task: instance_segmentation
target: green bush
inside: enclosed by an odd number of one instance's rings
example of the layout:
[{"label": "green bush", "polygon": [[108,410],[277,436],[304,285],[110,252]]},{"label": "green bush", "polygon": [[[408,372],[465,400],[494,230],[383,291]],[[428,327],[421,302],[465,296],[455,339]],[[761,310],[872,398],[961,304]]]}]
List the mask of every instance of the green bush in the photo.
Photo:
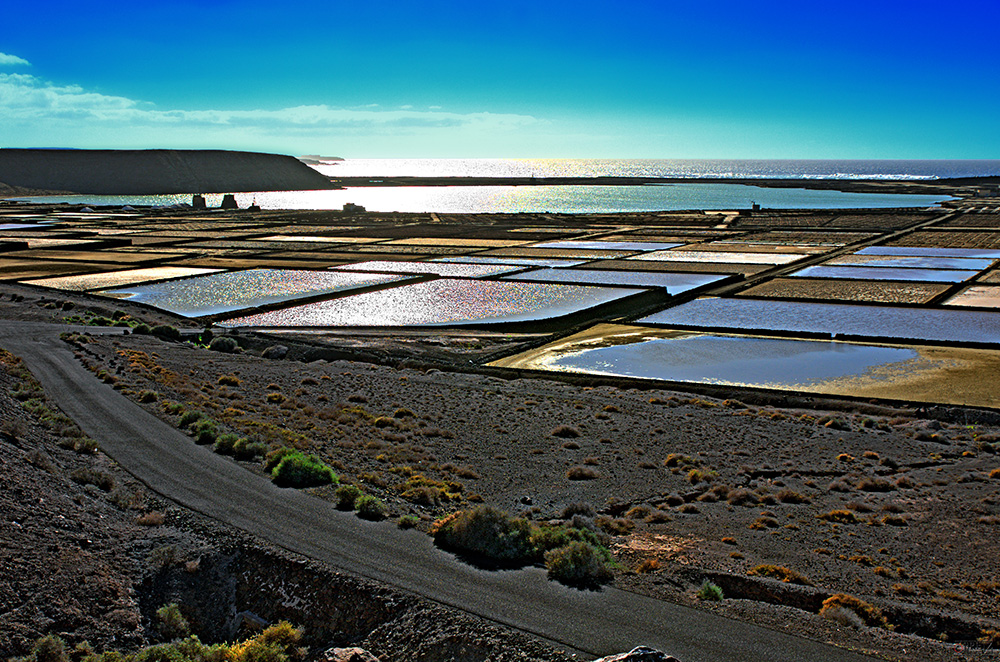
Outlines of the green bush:
[{"label": "green bush", "polygon": [[299,452],[292,448],[283,446],[267,453],[264,465],[267,472],[272,472],[278,465],[284,457],[290,454]]},{"label": "green bush", "polygon": [[575,541],[565,546],[545,552],[544,558],[549,577],[567,585],[576,586],[598,586],[609,582],[613,577],[610,556],[607,551],[579,541]]},{"label": "green bush", "polygon": [[40,638],[36,642],[32,650],[31,658],[36,662],[68,662],[68,657],[65,647],[65,643],[59,636],[50,634]]},{"label": "green bush", "polygon": [[233,454],[235,445],[240,439],[240,437],[233,433],[224,433],[216,438],[213,448],[214,452],[225,455]]},{"label": "green bush", "polygon": [[200,411],[192,410],[187,410],[182,414],[177,426],[182,428],[190,425],[203,418],[205,416]]},{"label": "green bush", "polygon": [[190,626],[188,621],[182,614],[176,603],[169,603],[157,609],[156,616],[159,623],[159,630],[166,640],[174,640],[186,637],[190,634]]},{"label": "green bush", "polygon": [[264,456],[267,452],[267,445],[261,442],[254,442],[244,437],[237,440],[233,447],[233,454],[237,460],[252,460],[258,457]]},{"label": "green bush", "polygon": [[722,601],[724,596],[721,587],[706,579],[701,586],[697,594],[697,597],[702,600],[709,601]]},{"label": "green bush", "polygon": [[228,337],[214,337],[209,344],[209,350],[225,353],[232,353],[236,352],[239,346],[235,339]]},{"label": "green bush", "polygon": [[362,495],[357,498],[355,502],[355,508],[357,515],[363,519],[376,521],[385,519],[387,515],[387,510],[385,504],[377,498],[371,495]]},{"label": "green bush", "polygon": [[526,563],[536,556],[531,541],[531,526],[527,520],[512,517],[501,511],[485,505],[471,510],[461,511],[436,522],[432,531],[435,543],[444,548],[469,553],[495,561],[506,563]]},{"label": "green bush", "polygon": [[419,523],[419,518],[412,514],[410,515],[406,515],[400,518],[397,524],[398,528],[403,529],[411,529],[416,528]]},{"label": "green bush", "polygon": [[337,487],[335,491],[335,495],[337,499],[336,507],[341,510],[354,510],[357,499],[362,496],[362,491],[356,485],[344,484]]},{"label": "green bush", "polygon": [[205,417],[201,417],[191,426],[191,430],[196,442],[201,445],[212,444],[216,441],[218,434],[216,428],[216,424],[212,419]]},{"label": "green bush", "polygon": [[145,335],[149,335],[151,332],[151,327],[145,323],[141,323],[132,328],[132,333],[136,334]]},{"label": "green bush", "polygon": [[558,526],[543,526],[535,528],[530,536],[531,544],[540,558],[549,550],[567,546],[572,542],[583,542],[596,547],[603,547],[606,541],[595,531],[587,529],[575,528],[562,525]]},{"label": "green bush", "polygon": [[178,329],[169,325],[156,325],[150,331],[150,333],[161,338],[172,340],[180,340],[180,333]]},{"label": "green bush", "polygon": [[338,478],[331,468],[315,455],[306,455],[297,450],[282,456],[280,461],[272,471],[272,480],[281,487],[308,487],[337,482]]},{"label": "green bush", "polygon": [[75,470],[71,474],[71,479],[76,482],[82,484],[92,484],[106,492],[110,492],[115,487],[115,479],[108,473],[90,468],[80,468]]}]

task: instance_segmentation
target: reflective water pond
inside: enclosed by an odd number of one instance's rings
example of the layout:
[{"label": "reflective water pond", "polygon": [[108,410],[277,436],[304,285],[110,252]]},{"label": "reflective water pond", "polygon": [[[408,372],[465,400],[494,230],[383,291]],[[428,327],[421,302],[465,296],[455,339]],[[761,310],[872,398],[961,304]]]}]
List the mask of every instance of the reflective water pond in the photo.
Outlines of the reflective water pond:
[{"label": "reflective water pond", "polygon": [[893,267],[927,269],[980,270],[987,268],[994,260],[987,258],[968,258],[945,256],[902,256],[855,254],[841,257],[823,263],[824,265],[833,266],[845,265],[852,266]]},{"label": "reflective water pond", "polygon": [[692,250],[668,250],[648,253],[630,258],[634,260],[699,262],[748,264],[766,264],[770,265],[787,264],[807,256],[803,254],[724,251]]},{"label": "reflective water pond", "polygon": [[809,267],[792,273],[788,277],[811,278],[850,279],[905,281],[935,282],[961,282],[975,276],[979,271],[968,270],[924,269],[868,266],[825,266],[821,265]]},{"label": "reflective water pond", "polygon": [[908,247],[886,246],[873,246],[859,250],[856,254],[867,255],[918,256],[933,257],[987,258],[992,259],[1000,259],[1000,250],[994,249],[943,248],[933,247]]},{"label": "reflective water pond", "polygon": [[661,272],[624,271],[582,269],[556,269],[548,268],[502,277],[506,279],[524,281],[633,286],[638,287],[658,287],[666,289],[669,294],[674,295],[726,279],[728,276],[712,274]]},{"label": "reflective water pond", "polygon": [[211,315],[317,295],[405,280],[404,276],[385,274],[367,274],[324,271],[274,269],[253,269],[222,273],[113,290],[101,291],[97,294],[143,303],[188,317]]},{"label": "reflective water pond", "polygon": [[912,339],[943,342],[1000,343],[1000,313],[981,311],[920,308],[742,299],[702,298],[644,317],[636,322],[670,326],[803,332],[866,337]]},{"label": "reflective water pond", "polygon": [[337,270],[418,274],[431,274],[446,277],[455,277],[478,278],[510,273],[520,269],[515,265],[431,262],[417,262],[374,260],[332,267],[331,270]]},{"label": "reflective water pond", "polygon": [[639,293],[644,290],[554,284],[454,279],[438,279],[268,312],[226,320],[222,326],[241,327],[429,326],[521,322],[547,319],[562,316]]}]

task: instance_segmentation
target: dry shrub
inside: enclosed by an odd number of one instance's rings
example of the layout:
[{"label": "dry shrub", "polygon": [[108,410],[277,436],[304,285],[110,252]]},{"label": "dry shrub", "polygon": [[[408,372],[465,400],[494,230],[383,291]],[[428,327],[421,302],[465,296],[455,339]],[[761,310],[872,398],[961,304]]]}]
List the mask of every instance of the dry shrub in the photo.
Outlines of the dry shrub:
[{"label": "dry shrub", "polygon": [[776,496],[779,502],[791,504],[803,504],[808,503],[812,500],[806,496],[788,489],[782,489]]},{"label": "dry shrub", "polygon": [[826,521],[844,524],[854,524],[861,521],[854,512],[846,509],[836,509],[826,513],[815,516],[819,519]]},{"label": "dry shrub", "polygon": [[757,565],[746,574],[753,576],[757,576],[771,578],[786,583],[808,586],[813,586],[812,582],[802,574],[783,566],[779,566],[768,564]]},{"label": "dry shrub", "polygon": [[165,515],[161,512],[155,510],[137,517],[136,522],[137,524],[143,526],[158,526],[163,524],[165,520]]},{"label": "dry shrub", "polygon": [[758,518],[748,526],[749,529],[754,530],[761,530],[773,528],[778,528],[778,522],[774,519],[770,517],[763,517],[758,517]]},{"label": "dry shrub", "polygon": [[837,609],[849,610],[855,614],[867,625],[873,627],[890,628],[889,624],[878,608],[855,597],[845,594],[836,594],[824,600],[819,615],[826,617],[830,613]]},{"label": "dry shrub", "polygon": [[734,506],[741,505],[748,505],[746,506],[756,505],[759,501],[758,496],[749,490],[742,488],[737,488],[739,489],[729,490],[727,497],[727,503]]},{"label": "dry shrub", "polygon": [[581,432],[575,427],[567,425],[560,425],[551,431],[551,436],[563,438],[577,438],[581,436]]},{"label": "dry shrub", "polygon": [[576,465],[567,470],[566,477],[570,480],[591,480],[599,478],[599,473],[595,470],[589,467],[580,465]]},{"label": "dry shrub", "polygon": [[636,568],[635,571],[640,574],[644,574],[654,572],[660,569],[660,563],[658,559],[654,558],[644,559]]}]

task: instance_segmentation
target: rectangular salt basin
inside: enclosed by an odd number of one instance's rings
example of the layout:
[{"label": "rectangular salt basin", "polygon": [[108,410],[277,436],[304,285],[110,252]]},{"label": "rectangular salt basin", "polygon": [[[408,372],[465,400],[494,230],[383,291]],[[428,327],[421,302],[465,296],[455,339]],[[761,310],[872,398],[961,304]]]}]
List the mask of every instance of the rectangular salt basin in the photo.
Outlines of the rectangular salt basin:
[{"label": "rectangular salt basin", "polygon": [[849,304],[836,304],[743,299],[703,298],[638,319],[637,323],[671,326],[799,332],[879,338],[913,339],[937,342],[1000,343],[1000,313]]},{"label": "rectangular salt basin", "polygon": [[975,285],[966,289],[945,301],[943,305],[966,306],[993,308],[1000,308],[1000,285]]},{"label": "rectangular salt basin", "polygon": [[158,280],[166,280],[207,274],[221,271],[217,269],[190,267],[152,267],[146,268],[72,276],[21,281],[22,283],[69,291],[86,291],[116,287]]},{"label": "rectangular salt basin", "polygon": [[341,270],[417,274],[431,274],[446,277],[480,278],[510,273],[519,270],[519,266],[509,265],[471,264],[432,262],[416,262],[377,260],[368,261],[338,266],[330,269]]},{"label": "rectangular salt basin", "polygon": [[572,285],[452,279],[433,280],[226,320],[222,326],[237,327],[317,327],[358,326],[369,327],[444,326],[534,321],[560,317],[640,293],[641,289],[610,288]]},{"label": "rectangular salt basin", "polygon": [[969,271],[934,269],[920,269],[866,266],[862,267],[840,266],[812,266],[792,273],[788,277],[876,280],[938,282],[961,282],[975,276],[979,271]]},{"label": "rectangular salt basin", "polygon": [[1000,250],[996,249],[941,248],[935,247],[908,247],[886,246],[872,246],[860,250],[855,254],[865,255],[907,256],[924,257],[946,257],[1000,259]]},{"label": "rectangular salt basin", "polygon": [[586,260],[531,258],[476,256],[450,256],[452,257],[433,258],[430,262],[485,264],[493,264],[542,267],[570,267],[586,263],[591,260]]},{"label": "rectangular salt basin", "polygon": [[847,266],[892,267],[928,269],[973,270],[977,271],[987,268],[992,264],[993,260],[989,258],[930,257],[922,256],[906,256],[870,255],[858,253],[837,258],[823,263],[824,266]]},{"label": "rectangular salt basin", "polygon": [[535,270],[515,275],[503,276],[504,280],[569,283],[641,287],[657,287],[666,289],[669,294],[674,295],[727,279],[729,276],[710,274],[664,272],[620,271],[584,269],[556,269],[550,268]]},{"label": "rectangular salt basin", "polygon": [[211,315],[302,298],[406,280],[404,276],[385,274],[360,274],[325,271],[282,269],[251,269],[214,274],[116,290],[102,290],[99,294],[146,304],[188,317]]},{"label": "rectangular salt basin", "polygon": [[982,374],[995,374],[1000,368],[1000,351],[995,350],[769,338],[757,336],[685,332],[675,330],[601,324],[552,344],[490,363],[495,367],[606,375],[668,381],[739,386],[862,397],[872,397],[996,407],[997,394],[982,380]]},{"label": "rectangular salt basin", "polygon": [[679,243],[670,243],[627,241],[576,240],[564,240],[533,244],[534,248],[574,249],[597,250],[655,251],[668,249],[684,245]]},{"label": "rectangular salt basin", "polygon": [[745,264],[765,264],[772,265],[787,264],[808,256],[794,253],[786,254],[727,251],[677,250],[667,250],[648,253],[628,258],[632,260],[665,261],[700,262]]}]

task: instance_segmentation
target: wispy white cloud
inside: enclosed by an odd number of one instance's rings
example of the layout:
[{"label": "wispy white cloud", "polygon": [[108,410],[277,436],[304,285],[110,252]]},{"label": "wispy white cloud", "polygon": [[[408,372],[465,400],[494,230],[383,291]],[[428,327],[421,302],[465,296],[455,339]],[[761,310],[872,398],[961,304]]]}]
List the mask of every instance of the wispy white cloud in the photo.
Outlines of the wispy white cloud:
[{"label": "wispy white cloud", "polygon": [[18,56],[0,52],[0,66],[27,66],[31,64],[28,61]]},{"label": "wispy white cloud", "polygon": [[145,131],[145,140],[152,138],[161,146],[171,146],[183,141],[190,142],[197,131],[218,139],[240,135],[244,147],[255,137],[267,137],[272,143],[280,138],[299,139],[311,136],[338,137],[376,135],[380,138],[434,134],[442,130],[489,134],[509,132],[540,124],[540,120],[526,115],[487,112],[455,113],[440,109],[420,110],[405,107],[394,110],[384,109],[377,104],[351,108],[340,108],[324,104],[296,106],[278,109],[214,110],[161,109],[150,103],[89,91],[77,85],[57,85],[33,75],[0,73],[0,111],[5,127],[0,127],[0,143],[11,144],[26,131],[36,134],[28,139],[33,143],[48,142],[58,136],[77,135],[80,143],[117,133],[121,141],[135,142]]}]

